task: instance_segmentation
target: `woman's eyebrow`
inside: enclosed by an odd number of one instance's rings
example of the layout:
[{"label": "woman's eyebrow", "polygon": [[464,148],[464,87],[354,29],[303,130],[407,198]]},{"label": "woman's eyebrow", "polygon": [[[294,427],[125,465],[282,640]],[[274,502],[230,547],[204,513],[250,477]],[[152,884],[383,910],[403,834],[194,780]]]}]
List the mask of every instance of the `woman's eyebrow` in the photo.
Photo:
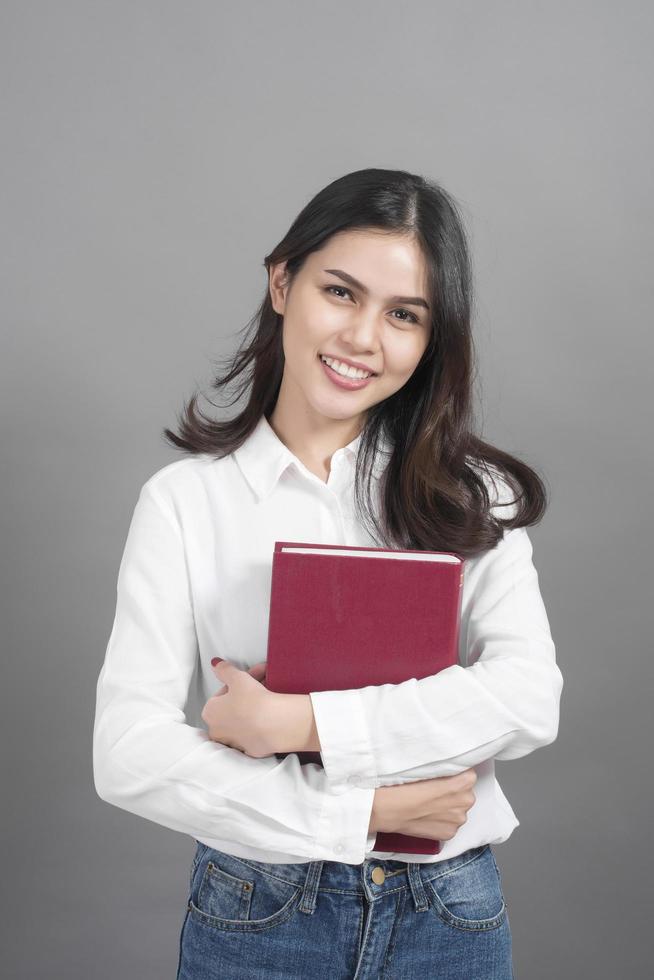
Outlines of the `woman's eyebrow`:
[{"label": "woman's eyebrow", "polygon": [[[367,296],[370,291],[360,282],[355,278],[342,270],[336,269],[324,269],[323,271],[337,276],[353,287],[358,289]],[[388,301],[423,307],[429,311],[429,304],[421,297],[392,296]]]}]

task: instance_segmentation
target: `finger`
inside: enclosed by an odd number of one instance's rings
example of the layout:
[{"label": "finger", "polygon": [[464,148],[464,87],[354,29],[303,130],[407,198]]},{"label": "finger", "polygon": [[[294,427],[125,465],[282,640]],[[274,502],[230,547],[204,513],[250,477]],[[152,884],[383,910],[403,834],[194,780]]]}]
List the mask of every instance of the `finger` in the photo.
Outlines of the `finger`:
[{"label": "finger", "polygon": [[267,665],[265,661],[254,665],[250,668],[248,672],[256,679],[262,682],[266,674],[266,669]]}]

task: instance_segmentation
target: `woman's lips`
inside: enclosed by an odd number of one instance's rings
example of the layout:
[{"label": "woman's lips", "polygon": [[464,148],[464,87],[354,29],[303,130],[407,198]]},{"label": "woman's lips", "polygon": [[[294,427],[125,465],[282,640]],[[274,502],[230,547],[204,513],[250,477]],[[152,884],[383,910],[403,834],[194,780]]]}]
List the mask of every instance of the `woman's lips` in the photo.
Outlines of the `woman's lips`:
[{"label": "woman's lips", "polygon": [[371,375],[367,378],[362,379],[350,378],[340,375],[326,364],[322,359],[320,355],[317,356],[329,380],[340,388],[348,390],[357,390],[366,386],[374,379],[375,375]]}]

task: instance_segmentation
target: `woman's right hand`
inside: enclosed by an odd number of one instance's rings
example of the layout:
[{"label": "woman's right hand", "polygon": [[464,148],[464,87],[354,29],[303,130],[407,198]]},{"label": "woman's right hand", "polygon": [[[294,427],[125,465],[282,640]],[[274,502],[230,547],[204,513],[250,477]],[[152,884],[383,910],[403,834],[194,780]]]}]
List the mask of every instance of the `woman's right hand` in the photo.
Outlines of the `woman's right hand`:
[{"label": "woman's right hand", "polygon": [[439,777],[402,784],[379,787],[375,790],[369,832],[392,832],[439,840],[450,840],[467,819],[467,812],[473,805],[476,798],[472,790],[477,780],[477,774],[473,767],[451,776]]}]

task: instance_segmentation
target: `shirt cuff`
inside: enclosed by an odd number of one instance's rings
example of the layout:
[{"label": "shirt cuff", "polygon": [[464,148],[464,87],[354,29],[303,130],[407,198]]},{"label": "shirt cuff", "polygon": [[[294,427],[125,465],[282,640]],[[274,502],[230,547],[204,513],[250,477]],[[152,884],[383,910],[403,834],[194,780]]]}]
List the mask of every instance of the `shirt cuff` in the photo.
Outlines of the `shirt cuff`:
[{"label": "shirt cuff", "polygon": [[354,864],[361,864],[371,849],[371,839],[374,844],[376,833],[371,835],[369,831],[375,788],[352,787],[346,795],[329,792],[325,793],[323,806],[319,821],[319,828],[316,840],[316,860],[328,860]]},{"label": "shirt cuff", "polygon": [[328,779],[336,793],[343,793],[354,786],[376,787],[376,767],[359,688],[346,690],[311,692],[310,695],[323,765]]}]

